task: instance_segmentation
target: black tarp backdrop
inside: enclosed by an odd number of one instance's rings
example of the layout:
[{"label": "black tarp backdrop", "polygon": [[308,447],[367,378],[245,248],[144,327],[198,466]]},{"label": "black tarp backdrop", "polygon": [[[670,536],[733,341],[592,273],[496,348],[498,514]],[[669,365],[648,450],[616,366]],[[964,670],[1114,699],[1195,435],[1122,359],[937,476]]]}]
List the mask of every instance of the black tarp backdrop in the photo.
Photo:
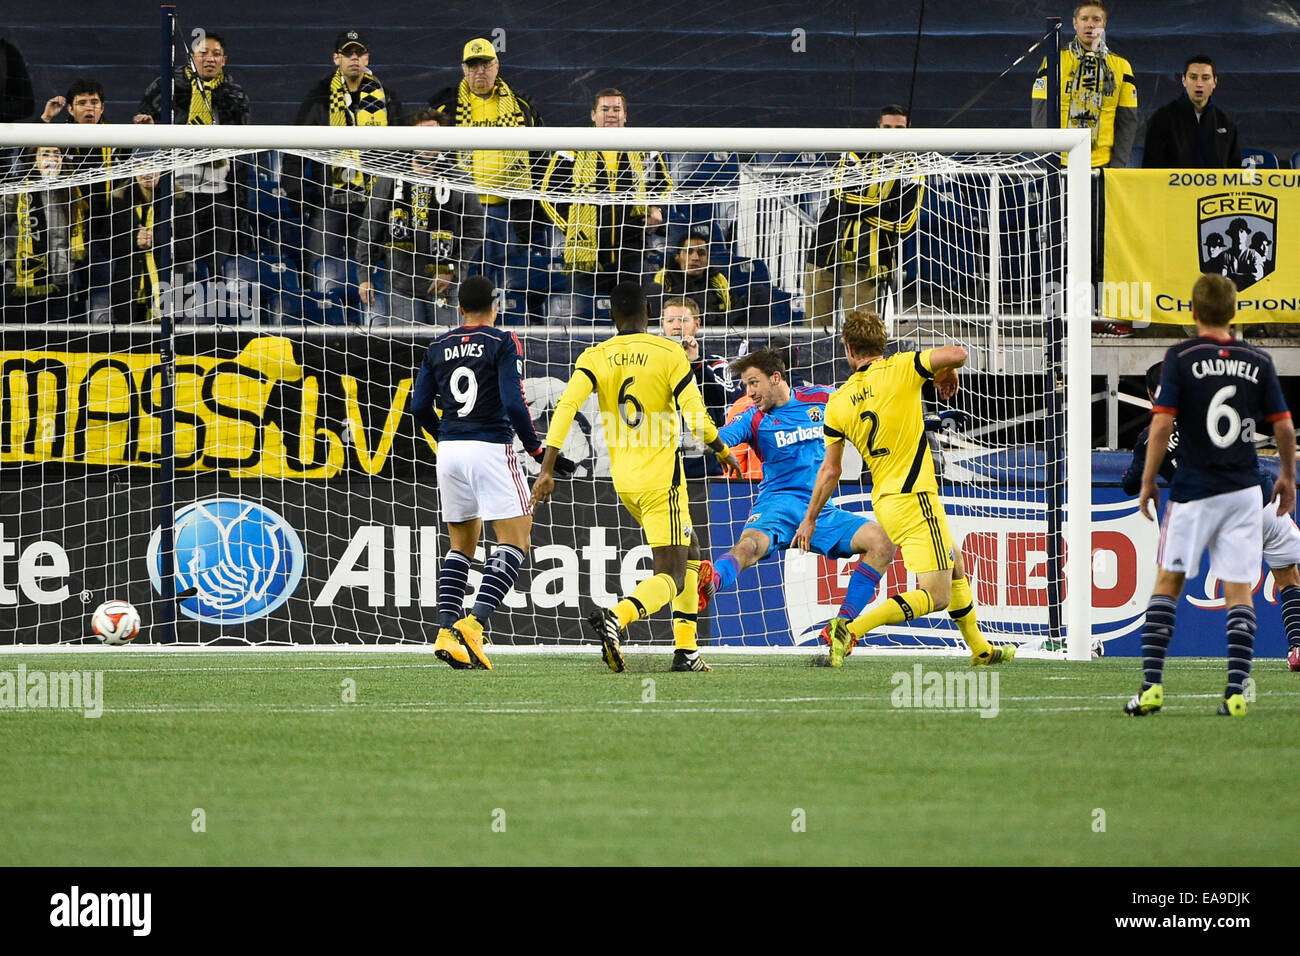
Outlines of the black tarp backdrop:
[{"label": "black tarp backdrop", "polygon": [[[198,0],[176,6],[184,36],[199,26],[223,33],[228,41],[229,72],[249,91],[258,123],[291,123],[309,87],[332,68],[333,39],[340,29],[359,27],[372,45],[371,68],[410,105],[459,80],[462,44],[480,34],[505,44],[501,76],[532,98],[548,125],[588,125],[590,95],[610,85],[629,93],[631,122],[645,126],[873,126],[880,104],[908,100],[920,2],[697,2],[573,4],[556,0],[425,3],[403,0],[362,8],[334,0],[269,4],[248,0]],[[1223,75],[1216,101],[1240,123],[1242,146],[1267,148],[1285,157],[1300,149],[1300,4],[1287,0],[1149,0],[1111,4],[1110,45],[1134,65],[1142,117],[1182,93],[1176,77],[1189,53],[1209,53]],[[144,1],[80,0],[74,16],[5,0],[2,32],[22,49],[30,65],[38,108],[77,75],[95,76],[107,86],[111,121],[128,122],[145,87],[156,72],[158,6]],[[1042,33],[1044,16],[1063,15],[1069,32],[1070,0],[984,0],[972,3],[930,2],[926,7],[914,104],[914,126],[942,125],[972,94],[999,75]],[[1029,88],[1038,60],[1033,56],[1000,82],[955,125],[997,127],[1027,126],[1029,121]]]}]

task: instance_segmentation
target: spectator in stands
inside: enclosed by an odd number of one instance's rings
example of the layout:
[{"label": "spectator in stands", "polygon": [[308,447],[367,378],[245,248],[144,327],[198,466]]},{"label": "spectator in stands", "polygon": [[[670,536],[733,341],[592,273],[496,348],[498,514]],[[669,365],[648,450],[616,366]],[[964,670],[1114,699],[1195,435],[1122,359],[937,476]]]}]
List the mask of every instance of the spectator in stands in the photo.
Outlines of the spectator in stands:
[{"label": "spectator in stands", "polygon": [[[1102,2],[1076,3],[1072,20],[1076,35],[1067,48],[1061,51],[1060,73],[1060,124],[1062,128],[1086,128],[1091,131],[1092,145],[1091,167],[1121,168],[1129,166],[1138,125],[1136,88],[1132,68],[1127,60],[1111,52],[1106,43],[1107,11]],[[1045,58],[1032,88],[1032,125],[1039,128],[1048,126],[1046,62]]]},{"label": "spectator in stands", "polygon": [[55,322],[69,319],[71,284],[74,269],[87,258],[88,244],[87,204],[80,188],[59,183],[64,174],[62,151],[57,147],[40,147],[20,154],[21,189],[4,197],[4,305],[5,322]]},{"label": "spectator in stands", "polygon": [[[483,212],[476,194],[432,184],[435,178],[442,179],[453,161],[438,152],[415,152],[410,156],[411,177],[376,177],[369,202],[360,256],[360,292],[363,303],[373,308],[376,303],[374,280],[380,260],[387,262],[389,275],[388,309],[371,319],[374,324],[459,324],[457,288],[481,252]],[[443,114],[427,107],[412,116],[412,125],[423,127],[442,126]]]},{"label": "spectator in stands", "polygon": [[[862,306],[878,310],[878,291],[889,284],[895,267],[898,246],[917,226],[925,185],[922,176],[883,179],[875,174],[889,159],[884,153],[859,154],[850,152],[843,155],[837,170],[837,185],[819,220],[813,246],[808,252],[805,273],[805,299],[808,322],[815,326],[828,326],[834,323],[837,289],[846,312]],[[907,108],[891,104],[882,108],[876,126],[882,129],[907,129],[910,123]],[[861,171],[869,177],[865,186],[845,185]]]},{"label": "spectator in stands", "polygon": [[130,181],[117,186],[111,193],[106,242],[111,266],[110,305],[112,320],[116,325],[134,322],[158,322],[161,317],[161,284],[155,228],[160,173],[141,171]]},{"label": "spectator in stands", "polygon": [[[73,313],[83,310],[86,292],[93,287],[101,287],[108,282],[108,254],[99,238],[103,233],[109,211],[111,191],[122,182],[106,179],[83,188],[88,201],[93,241],[89,258],[76,272],[72,284],[78,298],[73,307]],[[64,121],[80,124],[95,125],[106,122],[104,86],[96,80],[79,77],[72,82],[64,95],[53,97],[46,102],[39,120],[46,123],[54,122],[62,115]],[[130,150],[104,146],[67,148],[63,149],[63,171],[65,175],[78,173],[111,174],[113,168],[129,158]]]},{"label": "spectator in stands", "polygon": [[[237,234],[250,232],[241,209],[245,178],[227,159],[181,167],[174,172],[172,220],[175,231],[176,268],[193,278],[196,267],[202,266],[209,276],[215,276],[225,258],[238,252]],[[251,103],[245,91],[225,73],[228,46],[220,33],[201,31],[192,48],[191,64],[177,68],[172,74],[172,121],[192,125],[245,125],[251,122]],[[156,78],[144,93],[134,122],[155,123],[161,119],[161,85]]]},{"label": "spectator in stands", "polygon": [[[297,205],[307,230],[305,272],[310,275],[312,266],[324,256],[347,259],[364,226],[367,203],[374,179],[353,166],[311,163],[312,173],[306,173],[304,159],[292,154],[284,154],[282,182],[289,199]],[[350,29],[337,34],[333,59],[336,69],[313,86],[297,113],[296,125],[347,126],[394,126],[401,122],[401,106],[395,93],[370,71],[370,52],[366,39],[358,30]]]},{"label": "spectator in stands", "polygon": [[[701,329],[703,322],[699,307],[694,299],[675,295],[663,301],[659,334],[681,343],[709,413],[717,425],[724,424],[724,411],[733,400],[744,393],[744,387],[732,377],[727,359],[716,355],[704,355],[701,346]],[[707,448],[685,429],[682,441],[687,478],[723,474],[713,454],[705,454]]]},{"label": "spectator in stands", "polygon": [[732,306],[730,283],[723,270],[710,267],[708,241],[696,235],[686,235],[666,266],[655,275],[646,293],[652,316],[661,315],[666,297],[677,296],[691,298],[700,310],[701,319],[718,328],[724,328],[731,318]]},{"label": "spectator in stands", "polygon": [[[499,77],[499,58],[490,40],[476,37],[463,47],[462,78],[458,86],[444,89],[430,98],[429,105],[443,113],[453,126],[495,127],[541,126],[543,121],[527,99]],[[505,260],[500,244],[506,240],[507,223],[516,241],[526,244],[531,242],[535,210],[531,200],[508,200],[492,191],[505,188],[531,189],[540,176],[542,155],[516,150],[476,150],[461,152],[460,162],[484,191],[480,198],[488,218],[485,231],[491,258]]]},{"label": "spectator in stands", "polygon": [[1144,168],[1240,168],[1242,158],[1235,124],[1211,100],[1218,81],[1214,62],[1206,55],[1195,55],[1187,59],[1181,78],[1184,94],[1156,111],[1148,122],[1142,164]]},{"label": "spectator in stands", "polygon": [[[663,155],[657,152],[558,151],[552,155],[541,182],[542,193],[596,192],[636,197],[638,205],[601,205],[542,201],[542,208],[564,236],[564,265],[575,276],[589,276],[596,292],[606,293],[622,280],[644,281],[644,259],[647,234],[662,231],[666,215],[663,207],[652,202],[666,198],[673,186]],[[626,95],[616,89],[604,89],[595,95],[591,113],[592,125],[602,128],[623,128],[626,124],[628,115]]]}]

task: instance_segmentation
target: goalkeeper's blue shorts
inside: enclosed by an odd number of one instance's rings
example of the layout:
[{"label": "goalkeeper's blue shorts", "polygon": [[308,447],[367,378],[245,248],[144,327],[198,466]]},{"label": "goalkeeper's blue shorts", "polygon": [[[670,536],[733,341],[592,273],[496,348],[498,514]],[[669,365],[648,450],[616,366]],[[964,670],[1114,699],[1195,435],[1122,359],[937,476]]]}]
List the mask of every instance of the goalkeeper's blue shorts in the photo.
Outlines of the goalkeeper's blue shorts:
[{"label": "goalkeeper's blue shorts", "polygon": [[[790,547],[795,532],[805,516],[809,501],[808,497],[795,492],[778,492],[760,495],[755,501],[745,528],[759,531],[768,537],[771,543],[765,558]],[[870,520],[863,515],[829,504],[819,513],[815,531],[810,543],[811,551],[833,558],[848,558],[855,555],[851,542],[859,529]]]}]

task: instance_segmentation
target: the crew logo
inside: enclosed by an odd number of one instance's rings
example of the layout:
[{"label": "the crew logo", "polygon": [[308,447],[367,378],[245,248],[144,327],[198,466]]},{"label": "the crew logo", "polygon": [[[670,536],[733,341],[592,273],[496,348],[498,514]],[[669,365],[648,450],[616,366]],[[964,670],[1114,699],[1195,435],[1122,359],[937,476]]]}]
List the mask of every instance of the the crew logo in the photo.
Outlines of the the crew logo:
[{"label": "the crew logo", "polygon": [[1271,274],[1275,269],[1278,199],[1270,195],[1245,192],[1235,192],[1201,196],[1197,201],[1198,245],[1201,272],[1224,275],[1233,281],[1239,293]]},{"label": "the crew logo", "polygon": [[[193,590],[193,595],[180,602],[181,612],[192,619],[221,624],[238,624],[266,616],[285,603],[300,583],[304,566],[304,549],[298,534],[280,515],[261,505],[236,498],[215,498],[200,500],[177,513],[174,538],[176,587],[177,593]],[[161,594],[161,528],[155,528],[148,548],[148,568],[155,590]]]}]

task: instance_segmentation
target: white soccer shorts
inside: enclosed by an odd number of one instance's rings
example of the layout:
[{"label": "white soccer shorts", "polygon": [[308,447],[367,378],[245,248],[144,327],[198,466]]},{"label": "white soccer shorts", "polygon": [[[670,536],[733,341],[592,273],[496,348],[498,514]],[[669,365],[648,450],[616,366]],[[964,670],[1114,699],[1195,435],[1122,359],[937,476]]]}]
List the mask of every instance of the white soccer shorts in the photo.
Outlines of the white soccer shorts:
[{"label": "white soccer shorts", "polygon": [[1259,486],[1251,487],[1187,502],[1168,502],[1165,511],[1158,554],[1158,566],[1167,571],[1191,575],[1197,574],[1202,553],[1209,548],[1212,573],[1221,581],[1252,584],[1258,580],[1262,558],[1262,515]]},{"label": "white soccer shorts", "polygon": [[1300,529],[1290,514],[1277,515],[1277,503],[1276,499],[1264,505],[1261,516],[1263,527],[1263,559],[1270,568],[1281,568],[1300,563]]},{"label": "white soccer shorts", "polygon": [[531,514],[530,490],[513,445],[473,441],[454,440],[440,442],[437,451],[436,473],[444,521],[456,523],[477,519],[491,521]]}]

